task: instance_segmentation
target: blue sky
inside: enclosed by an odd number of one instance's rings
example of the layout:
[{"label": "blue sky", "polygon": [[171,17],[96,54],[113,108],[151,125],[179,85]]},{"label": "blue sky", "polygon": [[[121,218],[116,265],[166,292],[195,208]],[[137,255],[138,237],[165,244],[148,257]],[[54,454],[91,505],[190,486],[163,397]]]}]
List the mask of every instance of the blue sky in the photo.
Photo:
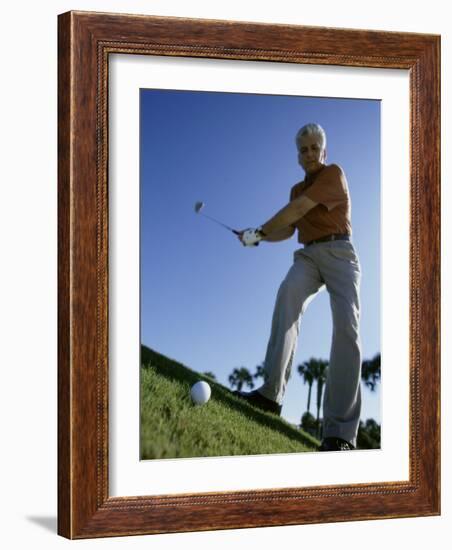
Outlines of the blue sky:
[{"label": "blue sky", "polygon": [[[352,202],[353,241],[360,257],[362,272],[361,295],[361,334],[363,358],[371,358],[380,351],[380,104],[377,100],[324,98],[162,90],[141,90],[140,104],[141,272],[141,339],[143,343],[199,372],[212,371],[223,385],[234,367],[246,366],[252,373],[264,359],[277,290],[292,262],[294,251],[300,247],[295,236],[281,243],[261,243],[260,247],[244,248],[233,234],[194,212],[195,201],[205,201],[204,212],[237,229],[261,225],[287,203],[291,186],[305,176],[298,163],[294,137],[301,126],[309,122],[319,122],[327,133],[327,162],[341,165],[347,176]],[[328,293],[324,290],[310,305],[303,318],[292,373],[284,401],[282,415],[291,422],[298,422],[307,405],[307,388],[296,371],[296,366],[312,357],[328,359],[332,332]],[[380,422],[379,391],[373,394],[364,387],[362,419],[371,417]],[[315,416],[315,408],[311,402],[311,411]]]}]

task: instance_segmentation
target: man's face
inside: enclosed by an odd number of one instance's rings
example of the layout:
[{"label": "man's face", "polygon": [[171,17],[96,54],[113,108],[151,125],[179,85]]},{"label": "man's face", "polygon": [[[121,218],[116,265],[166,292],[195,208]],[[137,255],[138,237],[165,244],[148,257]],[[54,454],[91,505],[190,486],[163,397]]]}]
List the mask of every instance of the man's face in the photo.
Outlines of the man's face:
[{"label": "man's face", "polygon": [[321,137],[315,134],[301,136],[298,156],[298,161],[301,167],[304,169],[307,174],[313,174],[323,167],[326,157],[326,151],[322,147]]}]

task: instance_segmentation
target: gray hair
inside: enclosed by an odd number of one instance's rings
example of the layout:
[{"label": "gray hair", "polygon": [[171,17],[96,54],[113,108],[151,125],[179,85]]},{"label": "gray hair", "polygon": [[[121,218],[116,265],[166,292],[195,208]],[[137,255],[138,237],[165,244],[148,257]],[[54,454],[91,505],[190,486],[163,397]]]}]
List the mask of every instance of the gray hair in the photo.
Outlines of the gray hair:
[{"label": "gray hair", "polygon": [[305,125],[297,132],[295,140],[298,151],[300,148],[300,142],[302,137],[306,135],[316,135],[320,137],[321,143],[321,148],[324,149],[326,148],[326,135],[324,130],[319,124],[315,123],[309,123]]}]

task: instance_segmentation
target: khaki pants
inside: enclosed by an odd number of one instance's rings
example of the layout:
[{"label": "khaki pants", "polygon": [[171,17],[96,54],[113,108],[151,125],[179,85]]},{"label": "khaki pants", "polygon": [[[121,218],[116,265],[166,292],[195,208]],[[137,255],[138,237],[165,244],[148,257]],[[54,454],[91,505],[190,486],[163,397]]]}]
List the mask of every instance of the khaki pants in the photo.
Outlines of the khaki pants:
[{"label": "khaki pants", "polygon": [[361,375],[361,357],[359,331],[359,310],[360,264],[352,243],[338,240],[313,244],[294,253],[294,262],[279,289],[273,315],[271,331],[264,364],[266,375],[266,382],[258,391],[264,396],[281,404],[289,378],[298,338],[300,320],[309,303],[320,290],[325,286],[330,296],[333,324],[333,335],[323,403],[323,437],[340,437],[355,446],[361,407],[360,379]]}]

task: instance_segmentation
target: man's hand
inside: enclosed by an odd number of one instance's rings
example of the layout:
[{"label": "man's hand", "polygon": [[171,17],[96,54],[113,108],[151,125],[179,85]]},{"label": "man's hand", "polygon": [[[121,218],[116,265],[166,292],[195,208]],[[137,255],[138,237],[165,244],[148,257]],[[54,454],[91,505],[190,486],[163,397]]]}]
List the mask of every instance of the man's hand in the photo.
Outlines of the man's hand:
[{"label": "man's hand", "polygon": [[264,235],[259,228],[256,229],[250,228],[239,232],[238,238],[244,246],[258,246],[259,242],[263,239]]}]

